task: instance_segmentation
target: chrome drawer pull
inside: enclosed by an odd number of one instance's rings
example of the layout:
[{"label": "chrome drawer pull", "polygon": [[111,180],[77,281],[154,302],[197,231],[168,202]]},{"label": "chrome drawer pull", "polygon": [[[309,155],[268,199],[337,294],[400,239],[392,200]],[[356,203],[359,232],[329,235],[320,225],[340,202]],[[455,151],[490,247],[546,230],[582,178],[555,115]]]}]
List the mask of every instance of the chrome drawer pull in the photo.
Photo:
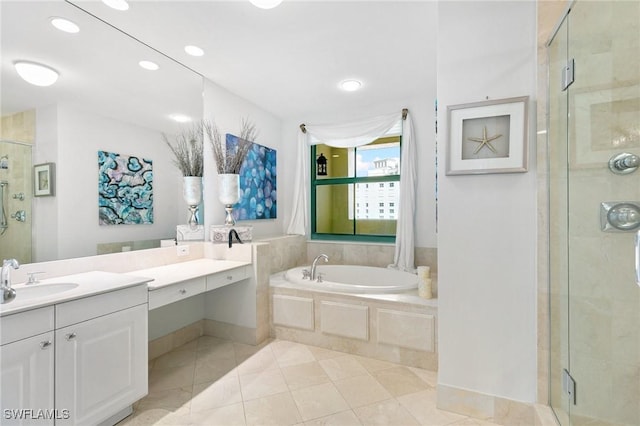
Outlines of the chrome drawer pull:
[{"label": "chrome drawer pull", "polygon": [[233,278],[233,276],[229,275],[225,278],[227,278],[227,280],[232,280]]},{"label": "chrome drawer pull", "polygon": [[187,292],[187,290],[185,289],[180,289],[179,292],[181,294],[186,294]]},{"label": "chrome drawer pull", "polygon": [[69,341],[76,338],[77,336],[75,332],[71,332],[73,333],[66,334],[65,338]]},{"label": "chrome drawer pull", "polygon": [[52,344],[52,342],[50,341],[43,341],[39,343],[41,344],[40,345],[41,349],[45,349],[51,346]]}]

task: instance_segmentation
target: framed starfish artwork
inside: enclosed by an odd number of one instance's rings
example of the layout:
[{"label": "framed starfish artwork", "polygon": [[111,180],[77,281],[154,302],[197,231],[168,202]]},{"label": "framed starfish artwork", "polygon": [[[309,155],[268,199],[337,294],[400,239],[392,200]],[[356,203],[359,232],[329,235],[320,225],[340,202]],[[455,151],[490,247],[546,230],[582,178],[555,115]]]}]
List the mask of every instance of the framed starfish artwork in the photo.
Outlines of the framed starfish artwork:
[{"label": "framed starfish artwork", "polygon": [[527,172],[528,164],[527,124],[528,104],[529,97],[520,97],[449,106],[447,109],[449,130],[446,171],[447,175]]}]

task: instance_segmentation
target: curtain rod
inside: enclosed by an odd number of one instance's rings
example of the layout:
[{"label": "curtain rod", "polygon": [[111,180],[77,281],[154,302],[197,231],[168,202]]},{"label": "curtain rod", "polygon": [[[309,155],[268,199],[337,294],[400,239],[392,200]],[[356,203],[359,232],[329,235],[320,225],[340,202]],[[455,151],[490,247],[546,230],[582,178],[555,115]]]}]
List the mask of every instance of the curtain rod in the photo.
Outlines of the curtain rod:
[{"label": "curtain rod", "polygon": [[[402,119],[405,120],[406,120],[408,114],[408,110],[407,108],[403,108],[402,111]],[[299,127],[303,133],[306,133],[306,126],[303,122]]]}]

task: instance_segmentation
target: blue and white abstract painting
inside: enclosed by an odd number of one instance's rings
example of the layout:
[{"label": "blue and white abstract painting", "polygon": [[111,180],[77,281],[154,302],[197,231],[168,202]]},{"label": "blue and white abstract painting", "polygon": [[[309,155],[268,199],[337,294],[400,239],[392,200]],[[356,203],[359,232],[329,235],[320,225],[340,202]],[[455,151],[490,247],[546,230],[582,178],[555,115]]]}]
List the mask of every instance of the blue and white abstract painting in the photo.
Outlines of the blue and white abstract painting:
[{"label": "blue and white abstract painting", "polygon": [[99,225],[137,224],[153,224],[153,173],[151,160],[133,156],[127,156],[105,151],[98,151],[99,179],[98,189],[99,197]]},{"label": "blue and white abstract painting", "polygon": [[[234,207],[233,213],[236,220],[276,219],[277,215],[277,189],[276,150],[253,142],[240,170],[240,187],[241,197],[239,202]],[[226,134],[227,149],[234,149],[238,144],[238,137],[230,134]]]}]

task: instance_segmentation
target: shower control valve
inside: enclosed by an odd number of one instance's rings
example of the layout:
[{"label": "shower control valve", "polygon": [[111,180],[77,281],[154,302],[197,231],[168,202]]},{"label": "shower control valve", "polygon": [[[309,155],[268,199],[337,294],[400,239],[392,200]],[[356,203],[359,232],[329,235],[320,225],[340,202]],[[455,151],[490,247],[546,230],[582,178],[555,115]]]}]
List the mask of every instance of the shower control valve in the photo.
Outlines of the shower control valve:
[{"label": "shower control valve", "polygon": [[634,154],[624,152],[613,156],[609,161],[609,168],[613,173],[618,174],[628,174],[633,172],[639,168],[640,164],[640,157]]},{"label": "shower control valve", "polygon": [[20,222],[25,222],[26,220],[26,211],[24,210],[19,210],[15,213],[10,215],[12,216],[10,217]]}]

